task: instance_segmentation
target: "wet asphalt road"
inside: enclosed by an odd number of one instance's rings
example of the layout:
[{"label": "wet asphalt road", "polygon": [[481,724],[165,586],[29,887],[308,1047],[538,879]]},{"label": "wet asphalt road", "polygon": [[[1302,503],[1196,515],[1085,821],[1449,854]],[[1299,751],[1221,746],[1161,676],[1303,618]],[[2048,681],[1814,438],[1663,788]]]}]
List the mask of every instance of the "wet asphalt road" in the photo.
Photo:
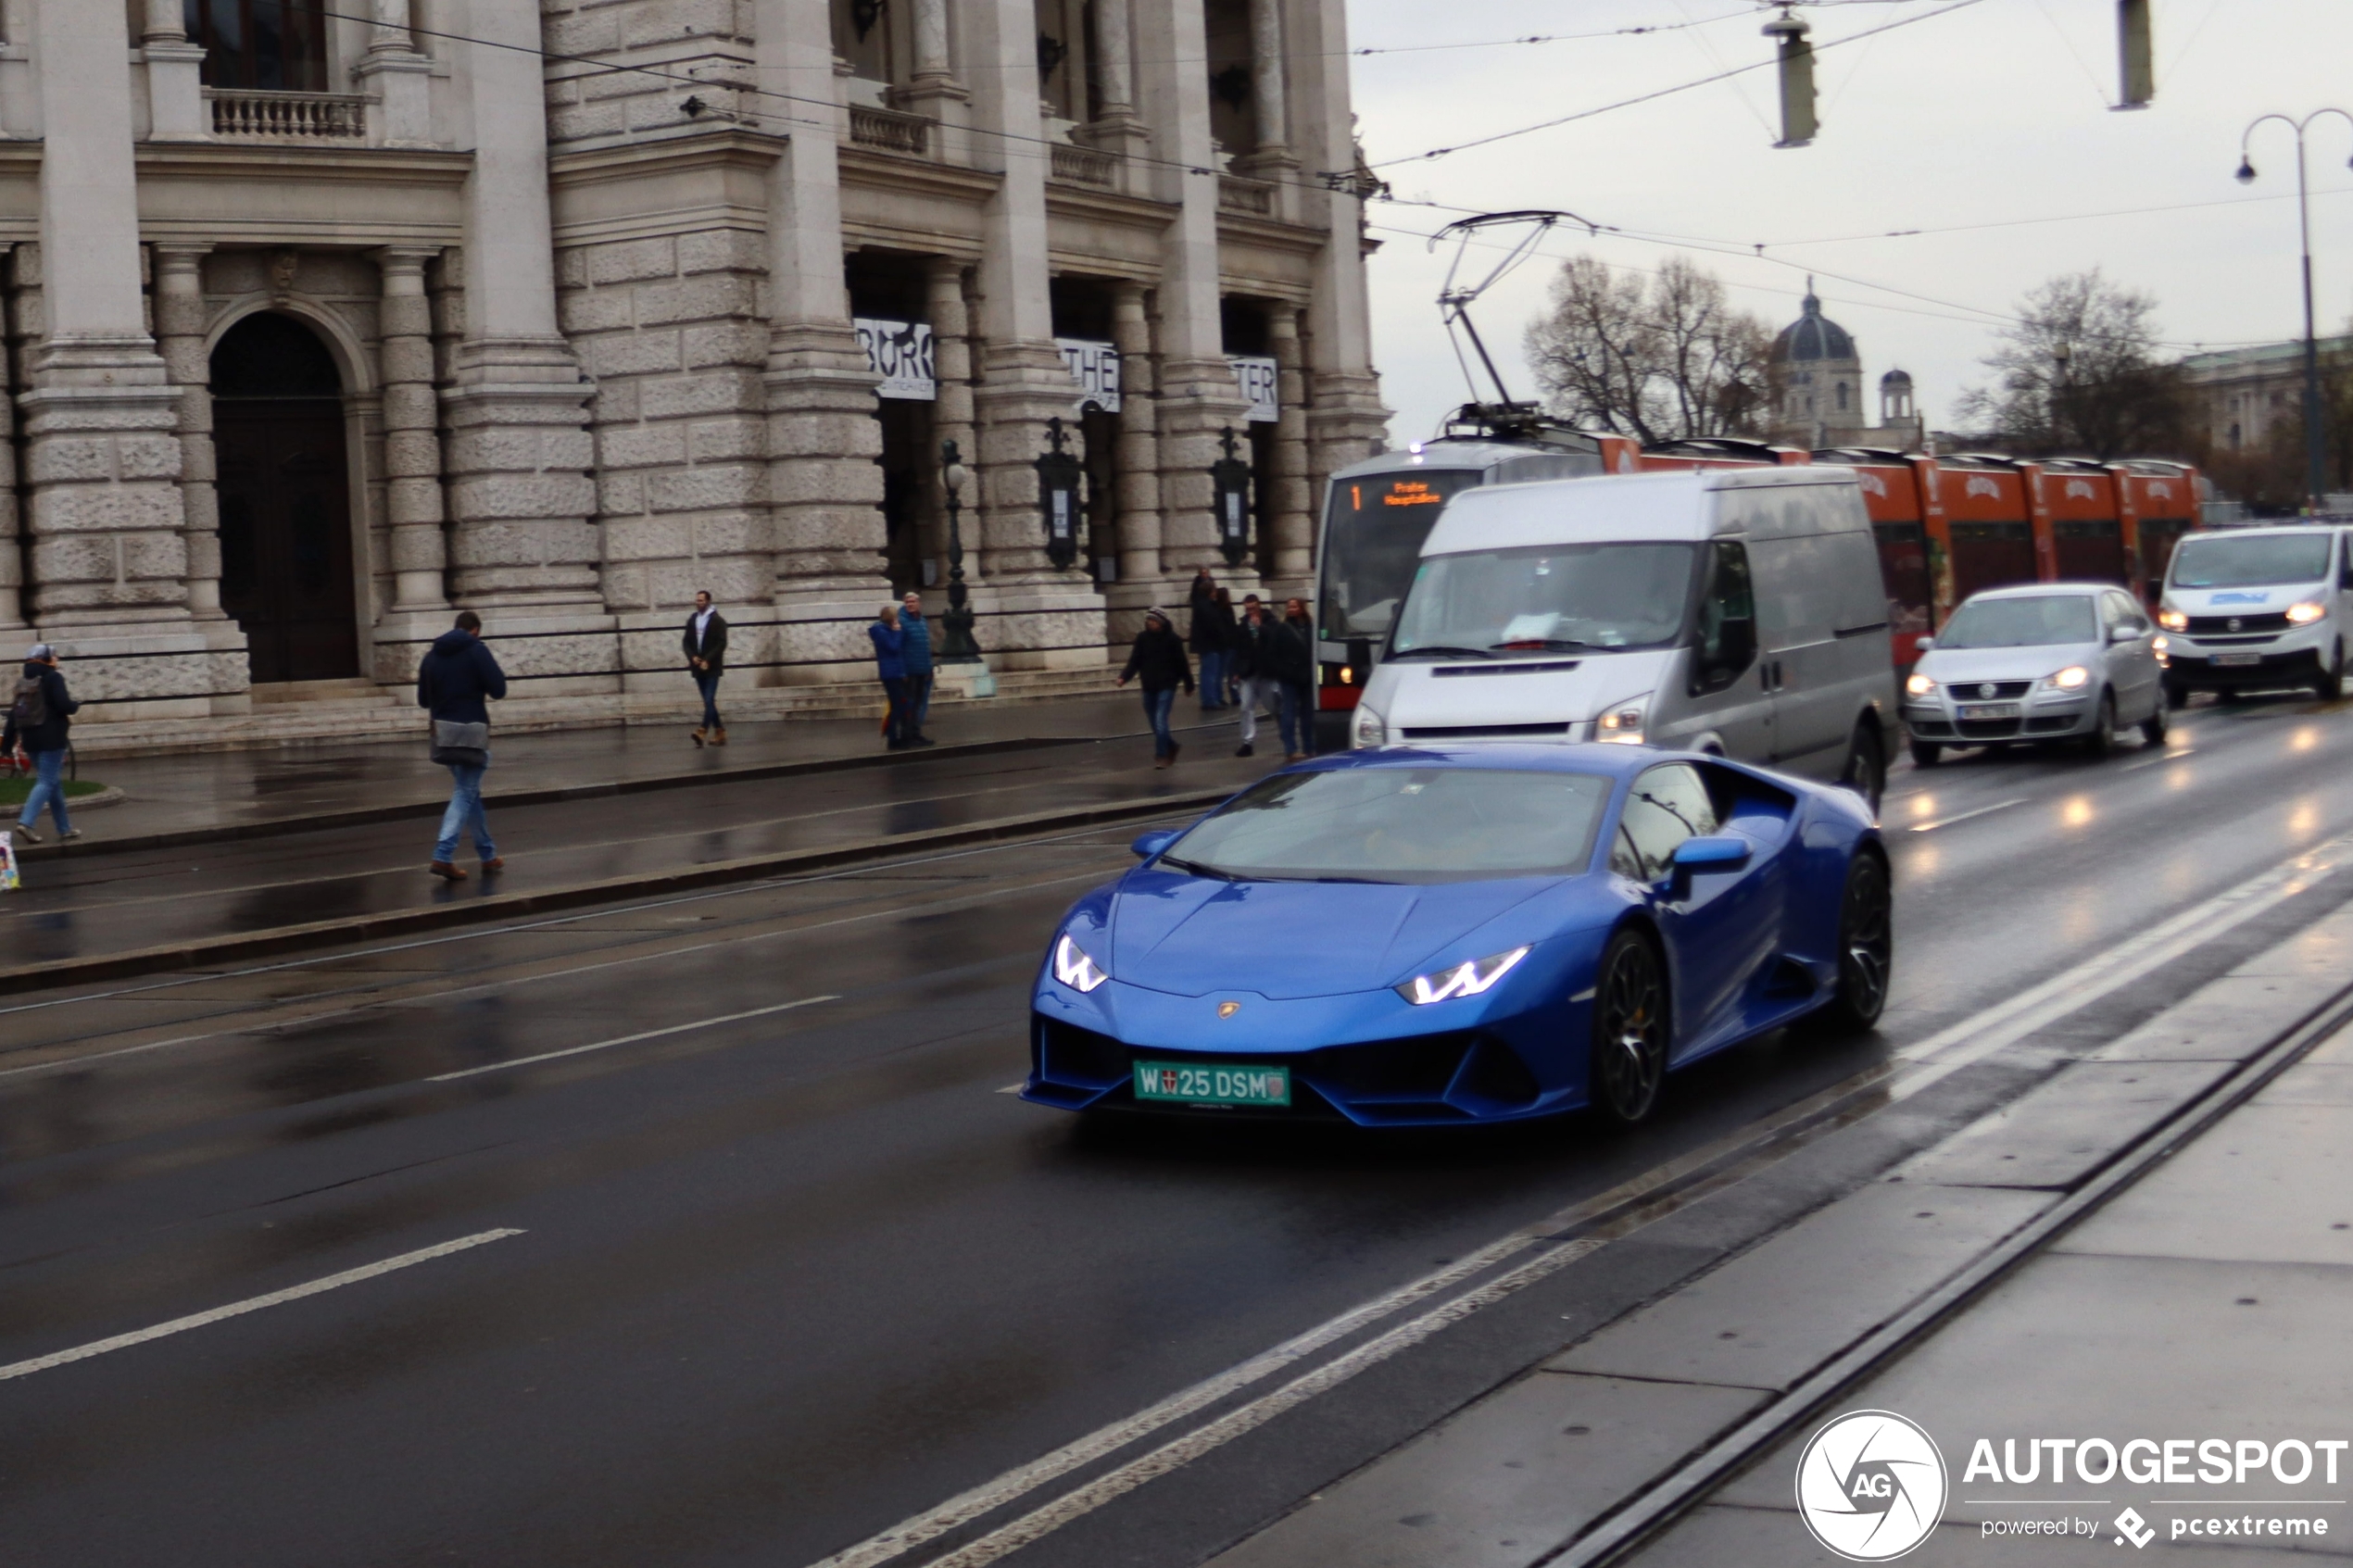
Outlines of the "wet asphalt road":
[{"label": "wet asphalt road", "polygon": [[[1218,1128],[1104,1136],[1000,1093],[1024,1073],[1023,992],[1053,918],[1079,890],[1126,863],[1124,828],[189,976],[0,1000],[0,1534],[9,1564],[807,1564],[1521,1224],[1784,1105],[2353,823],[2353,721],[2346,709],[2287,699],[2192,710],[2164,753],[2129,747],[2105,765],[2020,753],[1898,772],[1885,810],[1900,898],[1896,997],[1881,1036],[1844,1047],[1774,1038],[1679,1077],[1655,1124],[1613,1137],[1579,1120],[1498,1135],[1409,1139],[1239,1135]],[[1015,1562],[1192,1562],[1234,1520],[1173,1520],[1150,1486],[1094,1521],[1085,1551],[1056,1537]],[[94,1358],[6,1376],[12,1365],[441,1244],[506,1229],[522,1234]],[[1157,1495],[1248,1482],[1210,1469]],[[134,896],[82,921],[145,918]],[[1320,1436],[1291,1445],[1307,1474]]]}]

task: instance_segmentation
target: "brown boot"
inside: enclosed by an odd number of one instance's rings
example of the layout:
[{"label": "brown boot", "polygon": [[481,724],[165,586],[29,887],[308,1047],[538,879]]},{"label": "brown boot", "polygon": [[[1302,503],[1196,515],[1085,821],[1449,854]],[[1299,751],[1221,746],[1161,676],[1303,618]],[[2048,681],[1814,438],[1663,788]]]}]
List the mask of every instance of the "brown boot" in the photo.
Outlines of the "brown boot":
[{"label": "brown boot", "polygon": [[447,861],[435,860],[430,863],[428,869],[431,874],[450,882],[466,880],[467,874],[463,870]]},{"label": "brown boot", "polygon": [[711,734],[711,745],[723,746],[727,744],[727,737],[725,729],[722,725]]},{"label": "brown boot", "polygon": [[485,874],[493,873],[503,870],[504,862],[503,857],[494,857],[480,863],[480,871]]},{"label": "brown boot", "polygon": [[706,744],[706,730],[698,728],[692,732],[690,738],[695,746],[699,748]]}]

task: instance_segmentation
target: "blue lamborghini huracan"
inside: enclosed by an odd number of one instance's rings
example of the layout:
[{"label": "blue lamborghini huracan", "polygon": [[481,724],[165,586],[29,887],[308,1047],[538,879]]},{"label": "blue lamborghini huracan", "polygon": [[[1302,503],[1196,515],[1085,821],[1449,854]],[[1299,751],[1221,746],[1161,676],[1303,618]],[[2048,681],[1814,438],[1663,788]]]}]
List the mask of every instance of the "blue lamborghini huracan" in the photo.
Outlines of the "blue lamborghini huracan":
[{"label": "blue lamborghini huracan", "polygon": [[1054,935],[1034,987],[1028,1100],[1075,1110],[1152,1110],[1425,1126],[1528,1119],[1586,1106],[1627,1123],[1651,1113],[1668,1071],[1810,1013],[1848,1031],[1871,1028],[1885,1003],[1892,951],[1889,862],[1868,806],[1849,792],[1706,757],[1608,745],[1382,749],[1316,759],[1274,773],[1182,831],[1146,834],[1134,844],[1142,864],[1077,901]]}]

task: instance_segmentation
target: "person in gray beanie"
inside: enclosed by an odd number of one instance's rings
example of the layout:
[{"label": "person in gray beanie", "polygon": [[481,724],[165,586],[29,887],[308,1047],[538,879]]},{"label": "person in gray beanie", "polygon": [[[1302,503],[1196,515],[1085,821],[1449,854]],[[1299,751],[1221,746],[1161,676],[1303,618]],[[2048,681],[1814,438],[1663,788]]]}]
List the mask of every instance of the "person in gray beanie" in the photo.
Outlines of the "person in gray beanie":
[{"label": "person in gray beanie", "polygon": [[48,804],[58,837],[68,839],[82,836],[70,822],[62,780],[62,767],[67,755],[69,716],[78,710],[79,703],[71,698],[52,646],[40,642],[28,650],[0,736],[0,756],[13,755],[20,746],[33,761],[37,779],[23,806],[15,831],[25,843],[40,843],[35,827],[43,804]]},{"label": "person in gray beanie", "polygon": [[1167,613],[1155,606],[1147,612],[1144,629],[1137,636],[1118,684],[1123,687],[1132,679],[1140,679],[1144,708],[1154,736],[1155,768],[1171,767],[1180,748],[1170,729],[1170,717],[1178,686],[1189,693],[1195,688],[1191,669],[1182,639],[1177,636]]}]

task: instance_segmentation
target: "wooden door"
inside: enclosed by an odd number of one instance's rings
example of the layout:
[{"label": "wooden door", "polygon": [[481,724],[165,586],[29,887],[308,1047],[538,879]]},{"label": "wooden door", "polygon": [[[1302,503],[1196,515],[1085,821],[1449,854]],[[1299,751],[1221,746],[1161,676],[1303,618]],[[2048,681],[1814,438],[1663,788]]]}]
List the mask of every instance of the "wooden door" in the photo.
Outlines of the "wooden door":
[{"label": "wooden door", "polygon": [[251,679],[258,684],[349,678],[359,675],[344,412],[339,401],[322,398],[225,399],[215,406],[223,608],[238,621],[249,639]]}]

